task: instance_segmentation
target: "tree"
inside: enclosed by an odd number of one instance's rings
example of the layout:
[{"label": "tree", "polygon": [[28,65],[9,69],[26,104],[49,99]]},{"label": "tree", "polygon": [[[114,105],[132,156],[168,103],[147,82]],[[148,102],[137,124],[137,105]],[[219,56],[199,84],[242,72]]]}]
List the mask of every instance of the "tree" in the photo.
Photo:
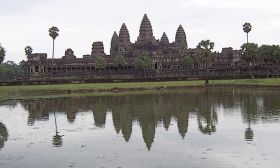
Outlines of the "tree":
[{"label": "tree", "polygon": [[123,58],[125,57],[121,55],[117,55],[114,59],[113,61],[115,66],[118,67],[119,67],[123,66],[126,62],[125,58]]},{"label": "tree", "polygon": [[199,54],[206,70],[206,77],[205,84],[206,84],[210,83],[208,81],[208,69],[209,71],[208,66],[209,62],[213,60],[215,56],[215,53],[213,52],[214,46],[215,44],[209,40],[202,40],[198,45],[197,47],[199,52]]},{"label": "tree", "polygon": [[49,36],[52,37],[53,41],[53,47],[52,54],[51,69],[51,78],[52,80],[53,69],[53,65],[54,51],[54,42],[56,38],[59,34],[58,35],[59,29],[58,28],[53,26],[54,27],[49,28]]},{"label": "tree", "polygon": [[183,68],[186,69],[193,69],[194,67],[194,62],[193,58],[192,58],[189,56],[185,56],[183,59],[183,63],[182,61],[183,65]]},{"label": "tree", "polygon": [[15,80],[22,72],[21,67],[12,61],[8,61],[2,64],[0,64],[0,80]]},{"label": "tree", "polygon": [[268,60],[272,60],[273,58],[273,50],[272,46],[268,45],[264,45],[260,46],[258,50],[258,54],[255,56],[261,59]]},{"label": "tree", "polygon": [[106,62],[104,58],[100,56],[99,55],[96,59],[96,68],[98,69],[102,69],[106,67]]},{"label": "tree", "polygon": [[273,60],[273,50],[272,46],[268,45],[261,45],[263,46],[259,47],[257,56],[259,59],[263,59],[266,64],[266,71],[267,77],[269,76],[268,73],[268,62]]},{"label": "tree", "polygon": [[270,61],[275,61],[279,59],[280,59],[280,46],[278,45],[263,45],[258,48],[258,52],[257,57],[260,59],[262,59]]},{"label": "tree", "polygon": [[280,59],[280,46],[278,45],[273,45],[271,46],[272,50],[272,57],[273,61],[279,61]]},{"label": "tree", "polygon": [[1,45],[0,43],[0,64],[3,63],[5,57],[6,51],[5,50]]},{"label": "tree", "polygon": [[26,46],[25,48],[25,52],[26,56],[30,56],[32,54],[33,50],[31,46]]},{"label": "tree", "polygon": [[241,53],[242,59],[246,60],[244,61],[252,62],[256,59],[258,52],[258,44],[252,43],[245,43],[247,44],[243,44],[241,47]]},{"label": "tree", "polygon": [[26,65],[26,61],[23,60],[19,62],[19,66],[22,66],[20,67],[24,66],[25,63]]},{"label": "tree", "polygon": [[244,59],[249,65],[249,73],[252,79],[254,79],[254,77],[251,71],[251,67],[254,62],[256,59],[258,52],[258,44],[252,43],[246,43],[241,46],[241,53],[242,59]]},{"label": "tree", "polygon": [[144,71],[151,70],[152,66],[152,59],[150,58],[148,54],[144,53],[142,54],[135,59],[134,64],[135,69],[143,72]]},{"label": "tree", "polygon": [[252,25],[250,23],[246,22],[243,26],[243,30],[247,35],[247,43],[249,43],[248,39],[248,35],[249,33],[252,29]]}]

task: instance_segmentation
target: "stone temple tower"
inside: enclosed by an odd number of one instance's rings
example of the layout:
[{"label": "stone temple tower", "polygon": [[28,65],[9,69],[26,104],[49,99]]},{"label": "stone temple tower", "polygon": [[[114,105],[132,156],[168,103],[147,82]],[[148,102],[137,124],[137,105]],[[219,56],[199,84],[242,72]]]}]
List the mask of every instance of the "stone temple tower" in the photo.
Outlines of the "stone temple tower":
[{"label": "stone temple tower", "polygon": [[143,44],[148,43],[152,43],[156,41],[155,37],[153,35],[153,31],[151,23],[146,13],[143,18],[140,26],[139,35],[137,39],[137,42],[135,43],[141,43]]},{"label": "stone temple tower", "polygon": [[110,54],[112,56],[116,56],[118,51],[118,45],[119,37],[117,33],[115,32],[117,31],[115,31],[111,39],[111,43]]},{"label": "stone temple tower", "polygon": [[103,42],[99,42],[97,41],[98,42],[93,42],[92,47],[92,54],[91,52],[92,57],[105,56],[104,47]]},{"label": "stone temple tower", "polygon": [[181,50],[183,49],[187,49],[188,47],[187,43],[186,36],[185,32],[182,26],[183,25],[180,25],[177,30],[175,40],[175,44],[177,48]]},{"label": "stone temple tower", "polygon": [[169,40],[165,32],[164,32],[161,38],[160,43],[162,45],[168,45],[169,44]]},{"label": "stone temple tower", "polygon": [[131,45],[129,32],[125,24],[126,23],[123,23],[119,32],[118,43],[117,47],[118,51],[118,54],[125,55],[127,55],[130,51],[130,47]]}]

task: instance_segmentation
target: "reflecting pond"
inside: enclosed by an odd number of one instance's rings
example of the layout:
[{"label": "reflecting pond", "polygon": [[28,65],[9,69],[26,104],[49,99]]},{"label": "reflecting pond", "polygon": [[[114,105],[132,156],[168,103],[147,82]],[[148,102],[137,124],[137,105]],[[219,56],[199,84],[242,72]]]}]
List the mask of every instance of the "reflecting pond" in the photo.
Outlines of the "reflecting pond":
[{"label": "reflecting pond", "polygon": [[199,88],[194,89],[121,94],[117,94],[113,96],[76,96],[59,98],[20,100],[16,100],[0,103],[0,168],[26,167],[31,168],[53,168],[70,167],[87,168],[91,167],[122,168],[183,168],[188,167],[221,168],[235,167],[242,168],[251,167],[258,168],[280,168],[280,153],[279,149],[280,141],[280,91],[224,88]]}]

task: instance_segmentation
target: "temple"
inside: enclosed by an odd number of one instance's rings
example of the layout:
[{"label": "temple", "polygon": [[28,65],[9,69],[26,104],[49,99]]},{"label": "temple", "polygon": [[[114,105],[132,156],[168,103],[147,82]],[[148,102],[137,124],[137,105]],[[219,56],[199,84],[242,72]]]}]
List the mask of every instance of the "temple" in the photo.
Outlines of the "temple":
[{"label": "temple", "polygon": [[[103,42],[93,42],[91,54],[78,58],[74,55],[74,51],[70,48],[65,51],[65,55],[60,58],[51,59],[47,58],[47,54],[43,53],[35,53],[28,56],[28,60],[25,66],[26,76],[29,80],[46,80],[55,79],[59,80],[63,79],[67,80],[116,79],[128,79],[151,78],[200,78],[205,76],[206,70],[205,66],[197,49],[192,49],[188,48],[187,37],[186,32],[181,24],[179,25],[176,32],[174,41],[170,42],[170,40],[164,31],[159,40],[154,36],[152,25],[147,15],[145,14],[140,25],[139,34],[135,43],[131,42],[129,31],[125,23],[122,24],[119,32],[114,31],[111,39],[110,56],[104,52],[104,47]],[[231,76],[233,77],[248,76],[249,72],[248,64],[241,59],[241,50],[232,50],[234,49],[230,48],[223,48],[221,53],[215,53],[216,57],[209,64],[209,75],[215,77],[224,77]],[[136,60],[140,55],[145,55],[149,57],[151,61],[151,67],[142,71],[136,68]],[[258,65],[253,67],[252,72],[261,73],[257,75],[264,75],[268,73],[272,74],[271,70],[264,72],[264,62],[260,61]],[[188,58],[193,61],[187,66],[184,64],[184,60]],[[124,58],[122,63],[115,64],[118,57]]]}]

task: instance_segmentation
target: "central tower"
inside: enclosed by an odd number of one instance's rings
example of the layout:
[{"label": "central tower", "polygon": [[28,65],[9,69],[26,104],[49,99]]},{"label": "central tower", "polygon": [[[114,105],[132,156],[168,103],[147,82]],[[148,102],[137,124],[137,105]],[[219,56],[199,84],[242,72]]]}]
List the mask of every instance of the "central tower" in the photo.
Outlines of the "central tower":
[{"label": "central tower", "polygon": [[139,33],[139,35],[137,39],[136,43],[152,43],[156,41],[155,37],[153,35],[153,31],[151,23],[147,15],[148,14],[144,14],[144,16],[141,23]]}]

